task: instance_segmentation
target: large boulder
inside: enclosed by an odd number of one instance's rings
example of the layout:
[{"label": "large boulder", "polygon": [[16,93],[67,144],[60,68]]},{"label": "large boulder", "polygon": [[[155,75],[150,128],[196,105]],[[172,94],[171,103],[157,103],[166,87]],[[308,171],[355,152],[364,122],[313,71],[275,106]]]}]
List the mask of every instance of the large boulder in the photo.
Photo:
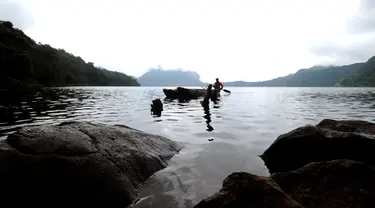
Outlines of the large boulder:
[{"label": "large boulder", "polygon": [[346,120],[338,121],[326,119],[314,126],[309,125],[298,128],[280,136],[276,140],[261,156],[271,174],[277,172],[285,172],[298,169],[312,162],[317,162],[334,160],[339,159],[346,159],[363,162],[375,166],[375,124],[366,121]]},{"label": "large boulder", "polygon": [[271,178],[267,177],[258,176],[243,172],[235,172],[230,175],[224,180],[222,189],[217,193],[210,197],[198,203],[194,208],[264,208],[302,208],[300,205],[283,192],[280,188]]},{"label": "large boulder", "polygon": [[122,207],[131,204],[136,198],[142,183],[157,171],[167,166],[167,161],[183,147],[179,144],[159,136],[149,134],[124,126],[113,126],[83,122],[66,122],[58,125],[52,126],[26,127],[11,135],[4,141],[0,141],[0,176],[2,180],[0,188],[0,200],[3,207]]},{"label": "large boulder", "polygon": [[350,208],[359,207],[364,208],[371,207],[375,207],[375,169],[365,163],[347,160],[334,160],[334,161],[311,163],[298,170],[285,173],[277,173],[271,176],[279,185],[283,191],[299,203],[306,208],[328,207],[335,208]]}]

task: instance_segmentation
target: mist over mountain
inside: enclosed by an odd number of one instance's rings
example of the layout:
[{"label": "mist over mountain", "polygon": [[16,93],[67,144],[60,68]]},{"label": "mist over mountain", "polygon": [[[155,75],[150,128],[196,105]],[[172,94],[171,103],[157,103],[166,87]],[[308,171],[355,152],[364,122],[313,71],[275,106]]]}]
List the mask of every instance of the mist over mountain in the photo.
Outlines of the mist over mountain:
[{"label": "mist over mountain", "polygon": [[[13,27],[11,22],[0,21],[0,43],[0,54],[2,58],[0,61],[0,82],[0,88],[5,88],[21,86],[70,86],[74,85],[109,86],[137,86],[139,81],[142,86],[201,86],[208,85],[200,80],[200,76],[197,72],[178,69],[172,69],[166,70],[160,67],[151,69],[138,78],[138,82],[135,78],[119,72],[106,70],[102,67],[95,66],[93,62],[86,62],[78,56],[76,56],[62,49],[56,49],[46,44],[38,44],[20,30]],[[300,69],[295,73],[265,81],[255,82],[236,81],[223,83],[226,86],[247,86],[282,87],[286,86],[293,87],[329,87],[336,86],[359,87],[370,87],[375,86],[375,57],[371,57],[366,63],[357,63],[341,66],[336,66],[330,65],[326,66],[318,65],[305,69]]]},{"label": "mist over mountain", "polygon": [[193,71],[188,71],[180,69],[173,69],[167,70],[160,68],[154,68],[149,70],[144,74],[137,79],[139,83],[143,86],[201,86],[205,84],[200,80],[200,75],[197,73]]},{"label": "mist over mountain", "polygon": [[244,87],[248,86],[271,87],[330,87],[334,86],[341,80],[352,75],[354,73],[358,71],[365,63],[355,63],[350,65],[338,66],[321,66],[317,65],[310,68],[298,70],[296,73],[273,79],[265,81],[255,82],[247,82],[241,81],[227,82],[223,84],[226,86],[240,86]]},{"label": "mist over mountain", "polygon": [[[251,87],[322,87],[345,86],[372,86],[372,80],[370,80],[375,72],[375,64],[373,64],[374,57],[365,63],[356,63],[342,66],[326,65],[318,65],[308,68],[299,70],[295,73],[269,80],[257,82],[236,81],[230,82],[223,82],[224,86]],[[208,84],[201,81],[199,74],[193,71],[187,71],[180,69],[167,70],[160,68],[151,69],[137,79],[142,86],[205,86]]]}]

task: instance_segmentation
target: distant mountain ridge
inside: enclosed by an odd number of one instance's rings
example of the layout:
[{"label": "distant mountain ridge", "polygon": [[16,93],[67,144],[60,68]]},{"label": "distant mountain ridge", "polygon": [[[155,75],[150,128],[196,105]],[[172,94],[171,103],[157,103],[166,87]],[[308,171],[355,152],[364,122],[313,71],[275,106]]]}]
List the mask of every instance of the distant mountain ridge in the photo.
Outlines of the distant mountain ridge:
[{"label": "distant mountain ridge", "polygon": [[[366,80],[370,77],[375,75],[375,57],[374,57],[365,63],[356,63],[342,66],[326,65],[317,65],[312,67],[299,70],[295,73],[269,80],[257,82],[236,81],[230,82],[223,82],[224,86],[251,87],[324,87],[345,86],[347,85],[352,86],[360,80]],[[201,81],[199,74],[193,71],[187,71],[180,69],[166,70],[159,68],[155,69],[151,69],[145,73],[145,74],[138,78],[138,82],[143,86],[205,86],[209,84]],[[365,79],[361,77],[361,72],[368,75],[370,70],[373,65],[373,74]],[[370,86],[372,82],[366,81],[367,84],[362,84],[365,86]]]},{"label": "distant mountain ridge", "polygon": [[200,80],[200,75],[197,73],[193,71],[188,71],[180,69],[176,69],[166,70],[159,68],[153,69],[155,68],[149,70],[144,74],[137,79],[139,83],[143,86],[201,86],[205,84]]},{"label": "distant mountain ridge", "polygon": [[359,70],[366,63],[356,63],[348,65],[340,66],[314,66],[310,68],[298,70],[296,73],[281,77],[270,80],[258,82],[250,82],[238,81],[222,83],[226,86],[234,86],[249,87],[253,86],[258,87],[332,87],[334,86],[343,79],[350,76]]},{"label": "distant mountain ridge", "polygon": [[[43,44],[37,43],[29,37],[22,31],[13,27],[12,22],[0,21],[0,89],[4,89],[16,87],[45,86],[45,87],[58,86],[139,86],[139,83],[144,86],[204,86],[208,85],[200,80],[200,75],[193,71],[185,71],[181,69],[167,70],[159,68],[151,69],[143,75],[139,77],[137,82],[136,78],[119,72],[111,71],[96,66],[91,62],[86,62],[80,57],[72,54],[62,49],[56,49],[47,44]],[[315,66],[305,69],[300,69],[295,73],[269,80],[258,82],[247,82],[243,81],[223,82],[224,86],[238,86],[249,87],[253,86],[264,87],[331,87],[335,86],[352,87],[375,87],[375,56],[364,63],[357,63],[341,66]]]}]

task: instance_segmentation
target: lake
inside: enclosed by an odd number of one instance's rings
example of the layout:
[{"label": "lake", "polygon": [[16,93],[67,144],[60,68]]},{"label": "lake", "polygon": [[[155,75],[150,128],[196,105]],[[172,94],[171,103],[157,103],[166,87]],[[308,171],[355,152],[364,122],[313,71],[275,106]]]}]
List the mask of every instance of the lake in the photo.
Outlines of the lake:
[{"label": "lake", "polygon": [[[185,148],[169,162],[169,166],[165,169],[158,172],[146,183],[140,195],[141,200],[133,207],[153,207],[157,208],[178,207],[191,208],[202,199],[211,195],[220,189],[223,179],[231,173],[237,171],[245,171],[260,175],[268,175],[267,169],[258,156],[281,134],[286,133],[294,128],[308,124],[315,124],[324,118],[339,119],[358,119],[370,121],[375,121],[375,89],[367,88],[228,88],[232,93],[221,92],[221,100],[217,103],[211,103],[209,111],[205,111],[198,100],[193,100],[187,103],[180,103],[176,101],[166,101],[161,87],[71,87],[67,88],[46,88],[42,90],[31,92],[15,92],[9,93],[1,92],[0,111],[0,140],[5,138],[20,127],[32,125],[49,125],[71,120],[90,121],[111,124],[123,124],[150,133],[162,135],[174,140],[185,143]],[[164,104],[164,110],[159,118],[150,114],[151,100],[161,98]]]}]

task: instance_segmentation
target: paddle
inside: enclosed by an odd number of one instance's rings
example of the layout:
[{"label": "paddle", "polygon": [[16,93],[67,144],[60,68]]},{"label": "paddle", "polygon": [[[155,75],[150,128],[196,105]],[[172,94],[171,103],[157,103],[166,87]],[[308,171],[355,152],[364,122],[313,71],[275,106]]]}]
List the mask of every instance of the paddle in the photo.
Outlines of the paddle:
[{"label": "paddle", "polygon": [[[223,91],[227,93],[231,93],[231,91],[226,89],[222,89]],[[200,86],[204,89],[206,89],[206,87],[202,86]]]},{"label": "paddle", "polygon": [[[231,91],[226,89],[222,89],[223,91],[227,93],[231,93]],[[200,86],[204,89],[208,88],[205,86],[204,86]]]}]

